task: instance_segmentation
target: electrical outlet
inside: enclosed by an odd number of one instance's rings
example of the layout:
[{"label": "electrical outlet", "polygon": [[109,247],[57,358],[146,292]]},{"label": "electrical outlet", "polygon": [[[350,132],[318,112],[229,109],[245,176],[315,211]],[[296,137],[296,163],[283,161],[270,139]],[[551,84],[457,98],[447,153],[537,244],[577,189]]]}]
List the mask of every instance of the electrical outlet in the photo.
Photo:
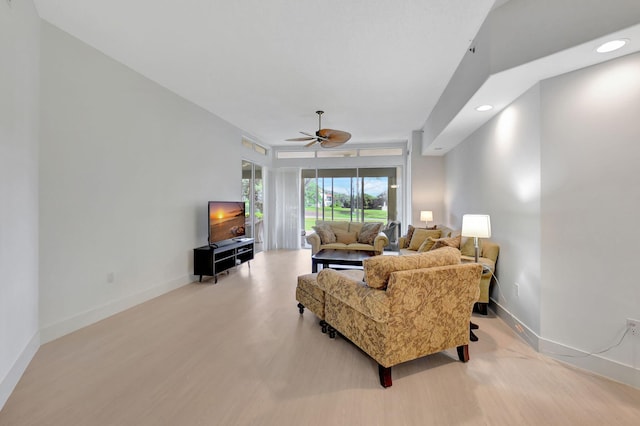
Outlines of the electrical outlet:
[{"label": "electrical outlet", "polygon": [[514,283],[514,293],[516,297],[519,296],[519,285],[518,283]]},{"label": "electrical outlet", "polygon": [[628,318],[626,321],[627,329],[631,331],[630,332],[632,336],[640,336],[640,321],[633,319]]}]

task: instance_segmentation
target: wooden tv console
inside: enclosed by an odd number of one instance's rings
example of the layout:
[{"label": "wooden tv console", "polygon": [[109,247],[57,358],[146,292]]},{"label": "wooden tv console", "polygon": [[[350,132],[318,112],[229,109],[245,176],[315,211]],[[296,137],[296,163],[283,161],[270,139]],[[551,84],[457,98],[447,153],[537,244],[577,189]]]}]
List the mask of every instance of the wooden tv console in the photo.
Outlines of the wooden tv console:
[{"label": "wooden tv console", "polygon": [[238,238],[227,242],[220,243],[218,247],[209,245],[200,247],[194,249],[194,275],[199,275],[199,281],[201,282],[203,276],[214,276],[214,283],[217,283],[217,274],[218,274],[243,263],[248,262],[254,258],[254,238]]}]

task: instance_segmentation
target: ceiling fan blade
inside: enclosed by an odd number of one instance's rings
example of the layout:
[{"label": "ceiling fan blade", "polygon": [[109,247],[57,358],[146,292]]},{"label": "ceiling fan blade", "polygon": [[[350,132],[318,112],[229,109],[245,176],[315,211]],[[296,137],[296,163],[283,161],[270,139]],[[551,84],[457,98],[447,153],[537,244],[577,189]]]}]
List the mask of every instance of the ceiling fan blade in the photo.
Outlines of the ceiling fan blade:
[{"label": "ceiling fan blade", "polygon": [[317,140],[313,140],[313,141],[305,145],[305,149],[306,147],[310,147],[316,143],[318,143],[318,141]]},{"label": "ceiling fan blade", "polygon": [[286,141],[307,141],[317,139],[314,137],[301,137],[299,138],[294,138],[286,139]]},{"label": "ceiling fan blade", "polygon": [[302,130],[300,133],[307,136],[312,138],[315,139],[316,137],[317,136],[306,132],[302,132]]},{"label": "ceiling fan blade", "polygon": [[320,142],[320,145],[324,148],[334,148],[342,145],[346,142],[333,141],[329,140],[328,141],[324,141]]},{"label": "ceiling fan blade", "polygon": [[347,132],[338,130],[330,129],[321,129],[318,133],[318,137],[324,137],[326,144],[323,144],[324,147],[328,147],[337,146],[342,144],[346,142],[351,138],[351,134]]}]

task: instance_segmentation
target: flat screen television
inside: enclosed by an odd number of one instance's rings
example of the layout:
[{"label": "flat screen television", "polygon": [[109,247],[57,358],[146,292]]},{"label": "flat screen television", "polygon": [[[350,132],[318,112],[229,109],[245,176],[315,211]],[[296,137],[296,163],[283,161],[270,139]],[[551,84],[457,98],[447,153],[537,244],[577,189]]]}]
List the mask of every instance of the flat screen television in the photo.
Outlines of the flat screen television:
[{"label": "flat screen television", "polygon": [[235,238],[245,236],[245,203],[241,201],[209,201],[208,205],[209,229],[208,241],[210,245],[220,243]]}]

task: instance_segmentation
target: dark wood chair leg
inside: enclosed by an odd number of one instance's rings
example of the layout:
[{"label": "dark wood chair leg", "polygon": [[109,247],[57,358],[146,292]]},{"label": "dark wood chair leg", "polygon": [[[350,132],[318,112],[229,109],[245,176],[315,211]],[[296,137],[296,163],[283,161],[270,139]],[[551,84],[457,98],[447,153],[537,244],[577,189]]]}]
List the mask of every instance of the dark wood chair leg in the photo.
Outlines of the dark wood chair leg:
[{"label": "dark wood chair leg", "polygon": [[320,320],[320,324],[322,333],[326,334],[328,330],[328,325],[325,320]]},{"label": "dark wood chair leg", "polygon": [[460,361],[463,362],[468,362],[469,360],[469,354],[468,345],[463,345],[457,347],[458,356]]},{"label": "dark wood chair leg", "polygon": [[304,305],[303,305],[300,303],[299,302],[297,306],[299,310],[300,315],[301,314],[305,313],[304,312]]},{"label": "dark wood chair leg", "polygon": [[478,338],[473,331],[474,330],[470,330],[470,341],[474,342],[478,341]]},{"label": "dark wood chair leg", "polygon": [[488,303],[484,303],[478,302],[476,304],[478,313],[479,313],[486,316],[488,313]]},{"label": "dark wood chair leg", "polygon": [[328,325],[329,337],[332,339],[336,337],[336,331],[332,326]]},{"label": "dark wood chair leg", "polygon": [[392,386],[392,384],[391,367],[383,367],[382,365],[378,364],[379,375],[381,387],[382,386],[385,388]]}]

